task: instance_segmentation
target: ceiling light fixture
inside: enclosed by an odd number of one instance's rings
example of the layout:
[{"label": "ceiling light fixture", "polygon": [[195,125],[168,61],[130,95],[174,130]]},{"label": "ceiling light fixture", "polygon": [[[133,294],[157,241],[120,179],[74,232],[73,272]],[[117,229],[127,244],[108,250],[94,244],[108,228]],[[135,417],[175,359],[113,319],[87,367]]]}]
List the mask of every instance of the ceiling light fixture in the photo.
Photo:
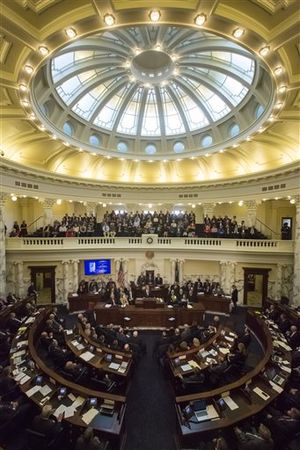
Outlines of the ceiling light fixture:
[{"label": "ceiling light fixture", "polygon": [[36,119],[36,115],[33,113],[32,112],[29,116],[29,117],[31,120],[35,120]]},{"label": "ceiling light fixture", "polygon": [[63,144],[68,147],[71,145],[67,142],[65,141],[64,141],[63,140]]},{"label": "ceiling light fixture", "polygon": [[111,14],[106,14],[104,17],[104,21],[107,26],[113,26],[115,23],[115,17]]},{"label": "ceiling light fixture", "polygon": [[149,20],[150,18],[151,22],[155,22],[154,23],[159,21],[161,17],[161,14],[159,10],[154,9],[149,12]]},{"label": "ceiling light fixture", "polygon": [[27,86],[23,84],[20,84],[19,86],[19,90],[22,92],[27,92],[28,90]]},{"label": "ceiling light fixture", "polygon": [[11,200],[15,202],[16,200],[17,202],[17,197],[14,195],[12,195],[11,198]]},{"label": "ceiling light fixture", "polygon": [[296,200],[295,199],[291,199],[290,202],[291,204],[295,204],[296,202]]},{"label": "ceiling light fixture", "polygon": [[277,76],[281,75],[283,71],[283,70],[282,66],[279,66],[274,69],[274,74]]},{"label": "ceiling light fixture", "polygon": [[270,48],[269,46],[265,46],[263,47],[259,50],[259,54],[263,57],[264,57],[270,52]]},{"label": "ceiling light fixture", "polygon": [[77,33],[75,29],[73,28],[67,28],[65,31],[65,33],[67,36],[68,37],[71,39],[77,36]]},{"label": "ceiling light fixture", "polygon": [[49,49],[45,46],[40,46],[38,49],[39,53],[43,56],[44,56],[48,55],[49,51]]},{"label": "ceiling light fixture", "polygon": [[207,18],[207,17],[204,13],[200,13],[202,14],[199,14],[195,17],[194,22],[197,26],[201,26],[206,22]]},{"label": "ceiling light fixture", "polygon": [[25,71],[29,74],[31,74],[33,71],[33,67],[29,65],[25,65],[24,68]]},{"label": "ceiling light fixture", "polygon": [[53,134],[52,136],[51,136],[53,140],[56,140],[57,138],[57,136]]},{"label": "ceiling light fixture", "polygon": [[26,107],[30,106],[30,104],[27,100],[23,100],[22,102],[21,100],[21,104]]},{"label": "ceiling light fixture", "polygon": [[281,85],[278,89],[279,94],[280,93],[284,93],[286,90],[286,86],[285,85]]},{"label": "ceiling light fixture", "polygon": [[281,108],[283,105],[283,103],[281,102],[277,102],[275,105],[276,108]]},{"label": "ceiling light fixture", "polygon": [[245,33],[245,29],[241,28],[238,28],[233,31],[233,36],[238,39],[242,37]]}]

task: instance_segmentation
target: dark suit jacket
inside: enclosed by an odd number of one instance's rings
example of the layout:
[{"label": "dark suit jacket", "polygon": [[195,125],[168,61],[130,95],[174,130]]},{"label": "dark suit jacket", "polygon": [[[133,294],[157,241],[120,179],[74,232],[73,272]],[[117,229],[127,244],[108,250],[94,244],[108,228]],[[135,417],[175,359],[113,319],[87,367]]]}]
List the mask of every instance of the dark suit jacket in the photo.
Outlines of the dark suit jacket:
[{"label": "dark suit jacket", "polygon": [[232,293],[231,294],[231,299],[234,304],[236,304],[238,301],[238,291],[237,289],[233,289]]},{"label": "dark suit jacket", "polygon": [[35,417],[34,417],[31,429],[40,433],[44,434],[47,438],[52,439],[56,437],[59,433],[61,430],[61,424],[53,419],[51,418],[45,418],[40,415],[39,415]]}]

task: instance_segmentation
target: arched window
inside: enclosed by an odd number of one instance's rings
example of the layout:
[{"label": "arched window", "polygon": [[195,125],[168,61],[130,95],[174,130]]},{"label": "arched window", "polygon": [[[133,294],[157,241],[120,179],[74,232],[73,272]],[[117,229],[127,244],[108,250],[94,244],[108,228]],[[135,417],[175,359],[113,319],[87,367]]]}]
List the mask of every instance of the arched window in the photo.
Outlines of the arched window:
[{"label": "arched window", "polygon": [[204,136],[201,142],[201,144],[203,147],[207,147],[211,145],[213,141],[213,139],[211,135],[208,135]]},{"label": "arched window", "polygon": [[120,141],[121,142],[118,142],[117,146],[117,150],[120,152],[124,153],[128,151],[128,144],[124,142]]},{"label": "arched window", "polygon": [[265,109],[264,106],[263,106],[259,104],[260,105],[257,105],[255,112],[255,116],[257,120],[263,113]]},{"label": "arched window", "polygon": [[149,154],[147,155],[151,155],[155,154],[157,150],[155,145],[153,144],[148,144],[145,148],[145,153]]},{"label": "arched window", "polygon": [[235,123],[230,126],[229,131],[230,137],[234,137],[238,135],[240,131],[240,129],[239,125]]},{"label": "arched window", "polygon": [[74,132],[74,128],[72,124],[68,121],[64,123],[63,128],[64,133],[68,135],[68,136],[72,136]]},{"label": "arched window", "polygon": [[91,134],[93,135],[90,135],[89,139],[89,143],[94,146],[99,146],[101,142],[101,138],[97,135],[95,134]]},{"label": "arched window", "polygon": [[173,147],[173,151],[176,153],[181,153],[185,150],[185,146],[183,142],[179,141],[178,141],[174,143]]}]

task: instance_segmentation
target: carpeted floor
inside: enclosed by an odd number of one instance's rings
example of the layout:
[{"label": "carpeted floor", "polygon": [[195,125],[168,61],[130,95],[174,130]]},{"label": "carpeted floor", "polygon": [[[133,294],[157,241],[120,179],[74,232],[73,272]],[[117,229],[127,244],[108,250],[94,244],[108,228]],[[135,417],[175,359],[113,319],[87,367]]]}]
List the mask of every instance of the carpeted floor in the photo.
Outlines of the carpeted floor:
[{"label": "carpeted floor", "polygon": [[144,332],[141,336],[147,346],[147,354],[142,358],[137,367],[136,367],[127,401],[127,409],[125,421],[125,428],[127,432],[126,450],[175,450],[175,443],[174,438],[176,430],[176,420],[174,402],[174,396],[161,368],[152,356],[152,351],[153,345],[160,333]]}]

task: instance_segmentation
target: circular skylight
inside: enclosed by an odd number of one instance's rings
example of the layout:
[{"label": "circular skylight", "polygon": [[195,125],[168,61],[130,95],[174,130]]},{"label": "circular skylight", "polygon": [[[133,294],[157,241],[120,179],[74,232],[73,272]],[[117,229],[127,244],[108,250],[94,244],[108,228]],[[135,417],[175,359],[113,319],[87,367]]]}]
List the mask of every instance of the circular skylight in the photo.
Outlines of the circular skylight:
[{"label": "circular skylight", "polygon": [[[217,35],[193,28],[155,24],[114,29],[76,40],[59,51],[36,75],[33,83],[35,108],[39,117],[54,126],[53,132],[67,132],[56,117],[61,117],[56,109],[63,110],[64,122],[69,124],[74,131],[68,142],[77,145],[78,141],[84,140],[87,148],[89,143],[85,130],[87,126],[98,131],[103,138],[100,144],[103,150],[113,153],[120,150],[118,142],[137,140],[145,148],[149,139],[160,142],[156,156],[160,158],[175,155],[174,140],[179,138],[186,156],[201,151],[202,147],[216,148],[231,139],[250,134],[249,128],[259,127],[256,106],[261,105],[264,113],[259,117],[259,123],[265,119],[272,106],[274,86],[270,76],[260,60],[246,49],[234,42]],[[39,96],[52,105],[53,114],[46,117],[39,105]],[[237,136],[228,134],[229,123],[237,123],[240,131]],[[139,151],[138,147],[132,142],[127,156]],[[204,136],[211,136],[209,143],[201,144]],[[228,125],[222,128],[222,124],[227,121]],[[45,83],[50,89],[44,89]]]}]

